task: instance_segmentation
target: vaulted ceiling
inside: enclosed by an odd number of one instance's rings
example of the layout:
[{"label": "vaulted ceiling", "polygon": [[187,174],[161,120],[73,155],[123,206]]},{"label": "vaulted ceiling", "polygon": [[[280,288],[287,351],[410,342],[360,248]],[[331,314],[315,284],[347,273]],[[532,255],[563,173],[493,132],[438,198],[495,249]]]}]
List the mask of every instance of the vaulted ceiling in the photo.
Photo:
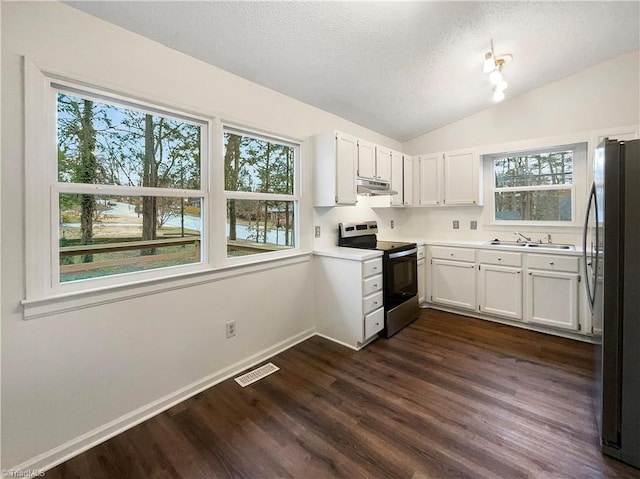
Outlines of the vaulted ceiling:
[{"label": "vaulted ceiling", "polygon": [[139,1],[72,1],[69,5],[257,83],[290,96],[400,141],[404,141],[492,106],[492,89],[481,69],[483,57],[493,38],[496,53],[510,52],[515,58],[503,71],[509,85],[505,101],[604,61],[640,48],[640,2],[522,2],[518,1],[504,2],[349,2]]}]

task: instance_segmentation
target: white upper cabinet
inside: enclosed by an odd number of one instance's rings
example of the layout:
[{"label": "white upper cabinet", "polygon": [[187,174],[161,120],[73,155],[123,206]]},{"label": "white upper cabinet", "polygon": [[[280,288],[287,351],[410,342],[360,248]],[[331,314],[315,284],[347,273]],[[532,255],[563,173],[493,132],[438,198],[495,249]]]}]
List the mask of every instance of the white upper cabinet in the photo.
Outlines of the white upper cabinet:
[{"label": "white upper cabinet", "polygon": [[466,152],[444,153],[444,204],[451,205],[462,205],[479,204],[481,203],[479,195],[480,186],[479,177],[479,162],[477,154],[472,151],[464,151]]},{"label": "white upper cabinet", "polygon": [[346,205],[355,205],[357,201],[356,180],[356,172],[358,156],[358,142],[356,138],[339,132],[331,132],[314,137],[314,206],[323,207]]},{"label": "white upper cabinet", "polygon": [[399,193],[391,196],[390,202],[391,206],[404,206],[404,165],[403,163],[404,159],[402,154],[392,150],[391,157],[391,189]]},{"label": "white upper cabinet", "polygon": [[376,146],[373,144],[359,139],[357,142],[358,149],[357,158],[357,176],[361,178],[376,179]]},{"label": "white upper cabinet", "polygon": [[404,206],[413,206],[413,185],[414,181],[413,178],[413,158],[407,155],[403,155],[403,159],[404,201]]},{"label": "white upper cabinet", "polygon": [[417,184],[417,206],[473,205],[482,205],[482,195],[479,158],[475,151],[459,151],[418,156],[419,178]]},{"label": "white upper cabinet", "polygon": [[390,149],[379,146],[376,146],[376,169],[375,178],[379,180],[387,181],[391,181],[391,169],[392,153]]},{"label": "white upper cabinet", "polygon": [[434,154],[432,155],[423,155],[418,158],[418,182],[416,192],[418,197],[416,202],[418,206],[439,206],[442,202],[442,154]]}]

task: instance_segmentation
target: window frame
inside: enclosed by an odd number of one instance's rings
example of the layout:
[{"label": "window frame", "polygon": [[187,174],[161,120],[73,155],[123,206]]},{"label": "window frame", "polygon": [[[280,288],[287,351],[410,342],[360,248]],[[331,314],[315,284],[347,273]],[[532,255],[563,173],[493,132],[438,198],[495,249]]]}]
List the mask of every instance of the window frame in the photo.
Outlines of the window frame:
[{"label": "window frame", "polygon": [[[482,155],[483,159],[490,164],[490,184],[488,189],[489,203],[491,207],[490,220],[491,224],[503,226],[509,225],[518,226],[540,226],[549,227],[578,226],[580,220],[577,216],[579,199],[577,193],[577,186],[583,173],[581,170],[586,167],[586,155],[588,147],[586,140],[573,143],[514,150]],[[496,187],[495,176],[495,160],[515,156],[525,156],[563,151],[571,150],[573,154],[572,165],[572,180],[570,184],[521,186],[515,187]],[[496,207],[495,194],[501,192],[536,191],[548,191],[551,190],[571,190],[571,220],[567,221],[506,220],[496,219]],[[577,167],[577,162],[584,160],[583,168]]]},{"label": "window frame", "polygon": [[[222,233],[225,247],[220,249],[219,261],[227,266],[253,263],[261,260],[282,258],[301,252],[300,224],[301,180],[301,155],[302,143],[296,140],[276,135],[269,134],[253,128],[243,127],[231,122],[221,122],[219,139],[222,143],[222,156],[221,160],[222,176],[220,183],[222,191],[222,214],[224,218],[223,223],[225,227]],[[224,136],[227,132],[237,135],[249,136],[256,139],[287,145],[294,149],[293,172],[293,194],[288,194],[253,192],[226,190],[225,185],[224,164]],[[294,208],[294,230],[295,246],[291,248],[277,251],[271,251],[250,255],[231,257],[227,256],[226,213],[228,199],[263,201],[292,201]]]},{"label": "window frame", "polygon": [[[24,320],[33,319],[102,304],[214,282],[241,275],[258,273],[269,269],[308,262],[311,258],[311,240],[300,225],[309,220],[302,218],[302,213],[310,214],[310,208],[301,192],[310,187],[310,178],[303,176],[304,160],[310,153],[308,141],[279,133],[272,133],[255,126],[246,127],[238,120],[224,121],[224,125],[250,135],[296,145],[294,164],[294,197],[282,198],[296,201],[295,222],[296,248],[261,254],[232,258],[226,257],[226,202],[224,186],[223,122],[217,114],[200,112],[174,98],[170,101],[150,97],[121,85],[115,86],[61,71],[42,68],[27,57],[23,57],[24,73],[24,205],[25,219],[24,228],[25,298],[19,302],[24,308]],[[51,183],[58,183],[57,162],[48,160],[57,156],[57,92],[50,87],[52,83],[89,94],[96,98],[135,107],[174,118],[206,123],[206,132],[201,135],[207,146],[201,152],[202,229],[203,235],[201,262],[64,283],[60,288],[52,289],[52,261],[59,261],[57,247],[59,211]],[[98,195],[105,193],[99,185],[89,185],[90,190]],[[177,190],[176,196],[193,196],[193,190]],[[128,193],[135,197],[134,187],[126,187]],[[166,196],[166,190],[162,188],[157,196]],[[118,186],[112,184],[108,191],[117,190]]]},{"label": "window frame", "polygon": [[[25,61],[25,209],[27,221],[25,225],[26,243],[26,300],[54,297],[129,285],[147,281],[170,278],[211,269],[211,250],[213,239],[209,217],[212,151],[212,135],[215,130],[213,118],[142,99],[135,95],[120,93],[43,72],[36,65]],[[57,156],[57,102],[59,93],[74,95],[93,100],[192,123],[201,127],[200,190],[59,182],[58,174]],[[64,193],[127,196],[194,197],[201,199],[201,217],[202,225],[200,262],[144,270],[61,283],[59,275],[59,195]]]}]

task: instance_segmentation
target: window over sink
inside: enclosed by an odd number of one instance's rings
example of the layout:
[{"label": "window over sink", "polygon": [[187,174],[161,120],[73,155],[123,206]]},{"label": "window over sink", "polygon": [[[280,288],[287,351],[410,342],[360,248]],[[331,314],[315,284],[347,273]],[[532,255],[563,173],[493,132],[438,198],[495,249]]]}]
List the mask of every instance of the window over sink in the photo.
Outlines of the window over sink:
[{"label": "window over sink", "polygon": [[576,216],[576,191],[574,166],[579,162],[586,162],[586,142],[577,144],[557,146],[544,149],[496,154],[484,158],[491,161],[493,170],[492,189],[493,221],[497,223],[556,224],[572,224]]}]

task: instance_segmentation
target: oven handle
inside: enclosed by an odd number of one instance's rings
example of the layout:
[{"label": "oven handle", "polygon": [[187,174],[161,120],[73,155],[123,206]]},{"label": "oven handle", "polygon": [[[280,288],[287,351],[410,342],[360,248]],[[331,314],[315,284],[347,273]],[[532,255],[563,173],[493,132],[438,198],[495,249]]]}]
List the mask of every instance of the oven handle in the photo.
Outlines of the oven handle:
[{"label": "oven handle", "polygon": [[406,256],[413,254],[417,254],[418,249],[416,248],[415,248],[410,250],[394,253],[389,254],[389,259],[393,259]]}]

